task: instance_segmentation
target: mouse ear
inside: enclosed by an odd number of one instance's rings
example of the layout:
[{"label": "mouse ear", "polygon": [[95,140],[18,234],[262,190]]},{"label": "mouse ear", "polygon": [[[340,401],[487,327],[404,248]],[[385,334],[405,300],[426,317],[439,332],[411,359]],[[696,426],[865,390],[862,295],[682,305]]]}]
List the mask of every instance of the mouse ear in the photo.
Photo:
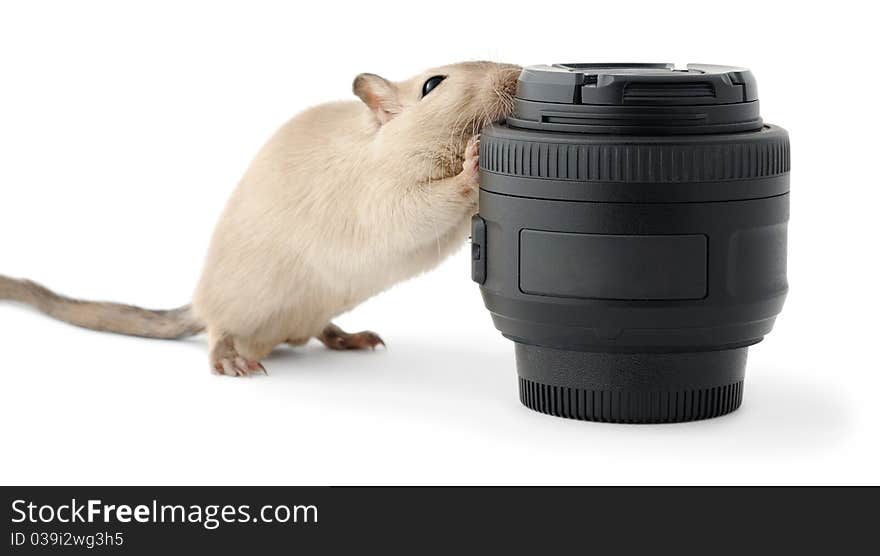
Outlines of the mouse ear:
[{"label": "mouse ear", "polygon": [[362,73],[356,77],[353,83],[353,91],[374,113],[381,124],[385,124],[401,112],[402,107],[399,101],[397,86],[378,75],[367,73]]}]

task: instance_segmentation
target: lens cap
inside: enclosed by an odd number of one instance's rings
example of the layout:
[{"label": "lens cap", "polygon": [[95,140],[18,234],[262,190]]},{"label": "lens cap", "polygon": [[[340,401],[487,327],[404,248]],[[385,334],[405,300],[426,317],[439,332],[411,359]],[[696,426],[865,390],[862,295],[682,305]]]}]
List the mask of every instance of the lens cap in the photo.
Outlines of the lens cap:
[{"label": "lens cap", "polygon": [[564,64],[530,66],[523,70],[518,82],[515,115],[507,120],[513,127],[581,133],[646,134],[678,134],[727,133],[760,129],[762,125],[759,110],[756,81],[749,70],[736,67],[690,63],[685,69],[676,69],[673,64],[606,64],[570,63]]}]

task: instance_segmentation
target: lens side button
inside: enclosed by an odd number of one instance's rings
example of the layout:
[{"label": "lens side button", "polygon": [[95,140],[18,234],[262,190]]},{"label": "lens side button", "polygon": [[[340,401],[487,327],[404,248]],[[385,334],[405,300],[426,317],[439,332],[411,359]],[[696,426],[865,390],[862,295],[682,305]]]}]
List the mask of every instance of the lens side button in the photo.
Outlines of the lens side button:
[{"label": "lens side button", "polygon": [[483,284],[486,279],[486,259],[485,255],[486,251],[485,245],[486,239],[486,225],[484,220],[478,215],[474,215],[472,219],[472,245],[471,249],[472,255],[472,279],[479,284]]}]

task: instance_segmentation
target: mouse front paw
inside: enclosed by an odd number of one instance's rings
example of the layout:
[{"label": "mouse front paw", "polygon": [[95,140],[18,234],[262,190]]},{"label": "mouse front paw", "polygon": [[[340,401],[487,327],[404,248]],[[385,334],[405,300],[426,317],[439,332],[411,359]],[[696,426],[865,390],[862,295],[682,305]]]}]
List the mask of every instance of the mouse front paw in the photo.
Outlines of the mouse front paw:
[{"label": "mouse front paw", "polygon": [[479,164],[480,136],[475,134],[468,142],[464,152],[463,168],[459,176],[462,182],[463,194],[469,196],[475,194],[479,187]]}]

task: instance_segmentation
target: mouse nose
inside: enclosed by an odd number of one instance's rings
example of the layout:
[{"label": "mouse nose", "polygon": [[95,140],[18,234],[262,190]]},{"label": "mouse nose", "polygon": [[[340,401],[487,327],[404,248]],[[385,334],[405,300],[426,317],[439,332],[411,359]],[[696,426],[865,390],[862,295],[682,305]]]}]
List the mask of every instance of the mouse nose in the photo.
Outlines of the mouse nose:
[{"label": "mouse nose", "polygon": [[520,66],[506,64],[495,73],[494,82],[494,89],[502,96],[513,97],[516,92],[517,82],[522,69]]},{"label": "mouse nose", "polygon": [[503,92],[511,96],[511,97],[515,95],[517,87],[517,83],[520,72],[518,71],[510,71],[507,76],[503,83]]}]

